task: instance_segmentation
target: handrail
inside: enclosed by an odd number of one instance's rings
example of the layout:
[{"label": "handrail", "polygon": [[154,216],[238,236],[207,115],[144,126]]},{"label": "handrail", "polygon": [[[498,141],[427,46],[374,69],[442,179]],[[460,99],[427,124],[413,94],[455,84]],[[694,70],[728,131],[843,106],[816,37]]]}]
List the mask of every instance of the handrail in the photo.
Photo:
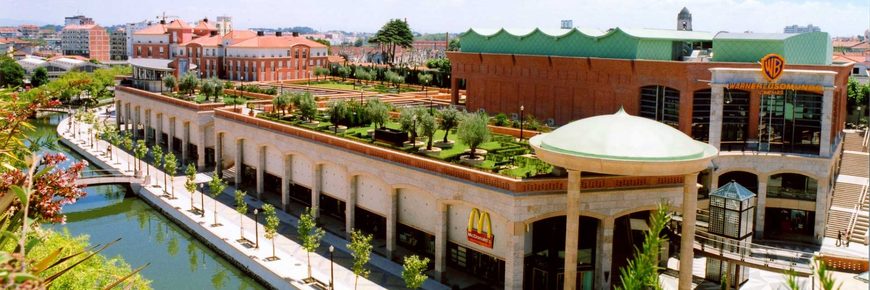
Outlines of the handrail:
[{"label": "handrail", "polygon": [[863,185],[859,195],[857,204],[853,207],[853,211],[851,215],[849,223],[846,229],[846,240],[850,240],[854,227],[857,222],[858,215],[861,211],[861,207],[866,196],[868,191],[868,185]]},{"label": "handrail", "polygon": [[[725,238],[718,239],[708,238],[701,235],[696,235],[696,243],[700,244],[700,250],[705,253],[709,253],[715,255],[725,258],[730,258],[726,255],[734,255],[731,259],[739,260],[750,264],[761,265],[768,267],[779,266],[785,270],[804,270],[803,272],[811,272],[812,266],[813,253],[795,251],[769,247],[752,248],[755,244],[740,242]],[[749,247],[743,245],[749,244]]]}]

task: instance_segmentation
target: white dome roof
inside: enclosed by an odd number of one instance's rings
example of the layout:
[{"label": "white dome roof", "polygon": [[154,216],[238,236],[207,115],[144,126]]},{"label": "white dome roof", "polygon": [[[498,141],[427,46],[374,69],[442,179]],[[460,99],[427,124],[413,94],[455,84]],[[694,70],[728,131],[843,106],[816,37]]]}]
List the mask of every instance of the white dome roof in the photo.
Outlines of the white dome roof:
[{"label": "white dome roof", "polygon": [[557,129],[550,133],[537,136],[530,141],[543,149],[569,155],[593,158],[630,161],[684,161],[701,159],[716,154],[715,148],[707,144],[692,139],[681,131],[662,123],[649,119],[630,115],[621,109],[614,114],[597,116],[574,121]]}]

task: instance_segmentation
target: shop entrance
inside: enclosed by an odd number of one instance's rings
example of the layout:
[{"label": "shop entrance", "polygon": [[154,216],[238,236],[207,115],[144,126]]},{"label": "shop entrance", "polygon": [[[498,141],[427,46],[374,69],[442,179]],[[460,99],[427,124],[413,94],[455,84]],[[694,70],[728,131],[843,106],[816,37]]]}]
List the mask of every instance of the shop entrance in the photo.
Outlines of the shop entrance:
[{"label": "shop entrance", "polygon": [[767,238],[772,238],[780,240],[789,241],[815,243],[813,236],[815,217],[815,212],[794,209],[778,208],[765,208],[765,215],[766,218],[764,230],[764,236]]},{"label": "shop entrance", "polygon": [[[531,227],[532,235],[532,255],[526,258],[524,274],[524,289],[540,290],[545,289],[562,289],[564,282],[564,264],[566,216],[558,216],[534,222]],[[595,254],[599,221],[595,218],[580,216],[580,224],[577,269],[577,289],[593,289]]]}]

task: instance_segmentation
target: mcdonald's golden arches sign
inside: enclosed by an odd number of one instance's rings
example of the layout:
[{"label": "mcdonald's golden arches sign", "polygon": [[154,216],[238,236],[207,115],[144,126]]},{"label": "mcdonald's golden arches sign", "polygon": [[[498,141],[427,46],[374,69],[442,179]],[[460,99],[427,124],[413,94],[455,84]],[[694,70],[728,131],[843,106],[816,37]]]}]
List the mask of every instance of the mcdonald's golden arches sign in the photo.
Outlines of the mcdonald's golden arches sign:
[{"label": "mcdonald's golden arches sign", "polygon": [[492,233],[492,227],[490,218],[488,213],[475,208],[473,208],[469,214],[467,232],[467,237],[468,241],[489,248],[493,248],[494,237]]}]

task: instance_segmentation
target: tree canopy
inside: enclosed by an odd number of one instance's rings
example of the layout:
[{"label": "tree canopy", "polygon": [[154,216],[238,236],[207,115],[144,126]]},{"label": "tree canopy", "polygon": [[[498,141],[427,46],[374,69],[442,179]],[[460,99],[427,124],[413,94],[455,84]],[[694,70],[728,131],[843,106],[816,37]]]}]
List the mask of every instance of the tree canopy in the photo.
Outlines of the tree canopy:
[{"label": "tree canopy", "polygon": [[392,19],[385,24],[373,37],[369,39],[369,42],[379,44],[386,58],[388,64],[393,65],[395,62],[396,49],[399,47],[408,48],[412,47],[414,36],[407,22],[399,19]]},{"label": "tree canopy", "polygon": [[0,58],[0,87],[13,87],[22,85],[23,79],[25,72],[23,68],[13,59],[9,57],[4,56]]}]

